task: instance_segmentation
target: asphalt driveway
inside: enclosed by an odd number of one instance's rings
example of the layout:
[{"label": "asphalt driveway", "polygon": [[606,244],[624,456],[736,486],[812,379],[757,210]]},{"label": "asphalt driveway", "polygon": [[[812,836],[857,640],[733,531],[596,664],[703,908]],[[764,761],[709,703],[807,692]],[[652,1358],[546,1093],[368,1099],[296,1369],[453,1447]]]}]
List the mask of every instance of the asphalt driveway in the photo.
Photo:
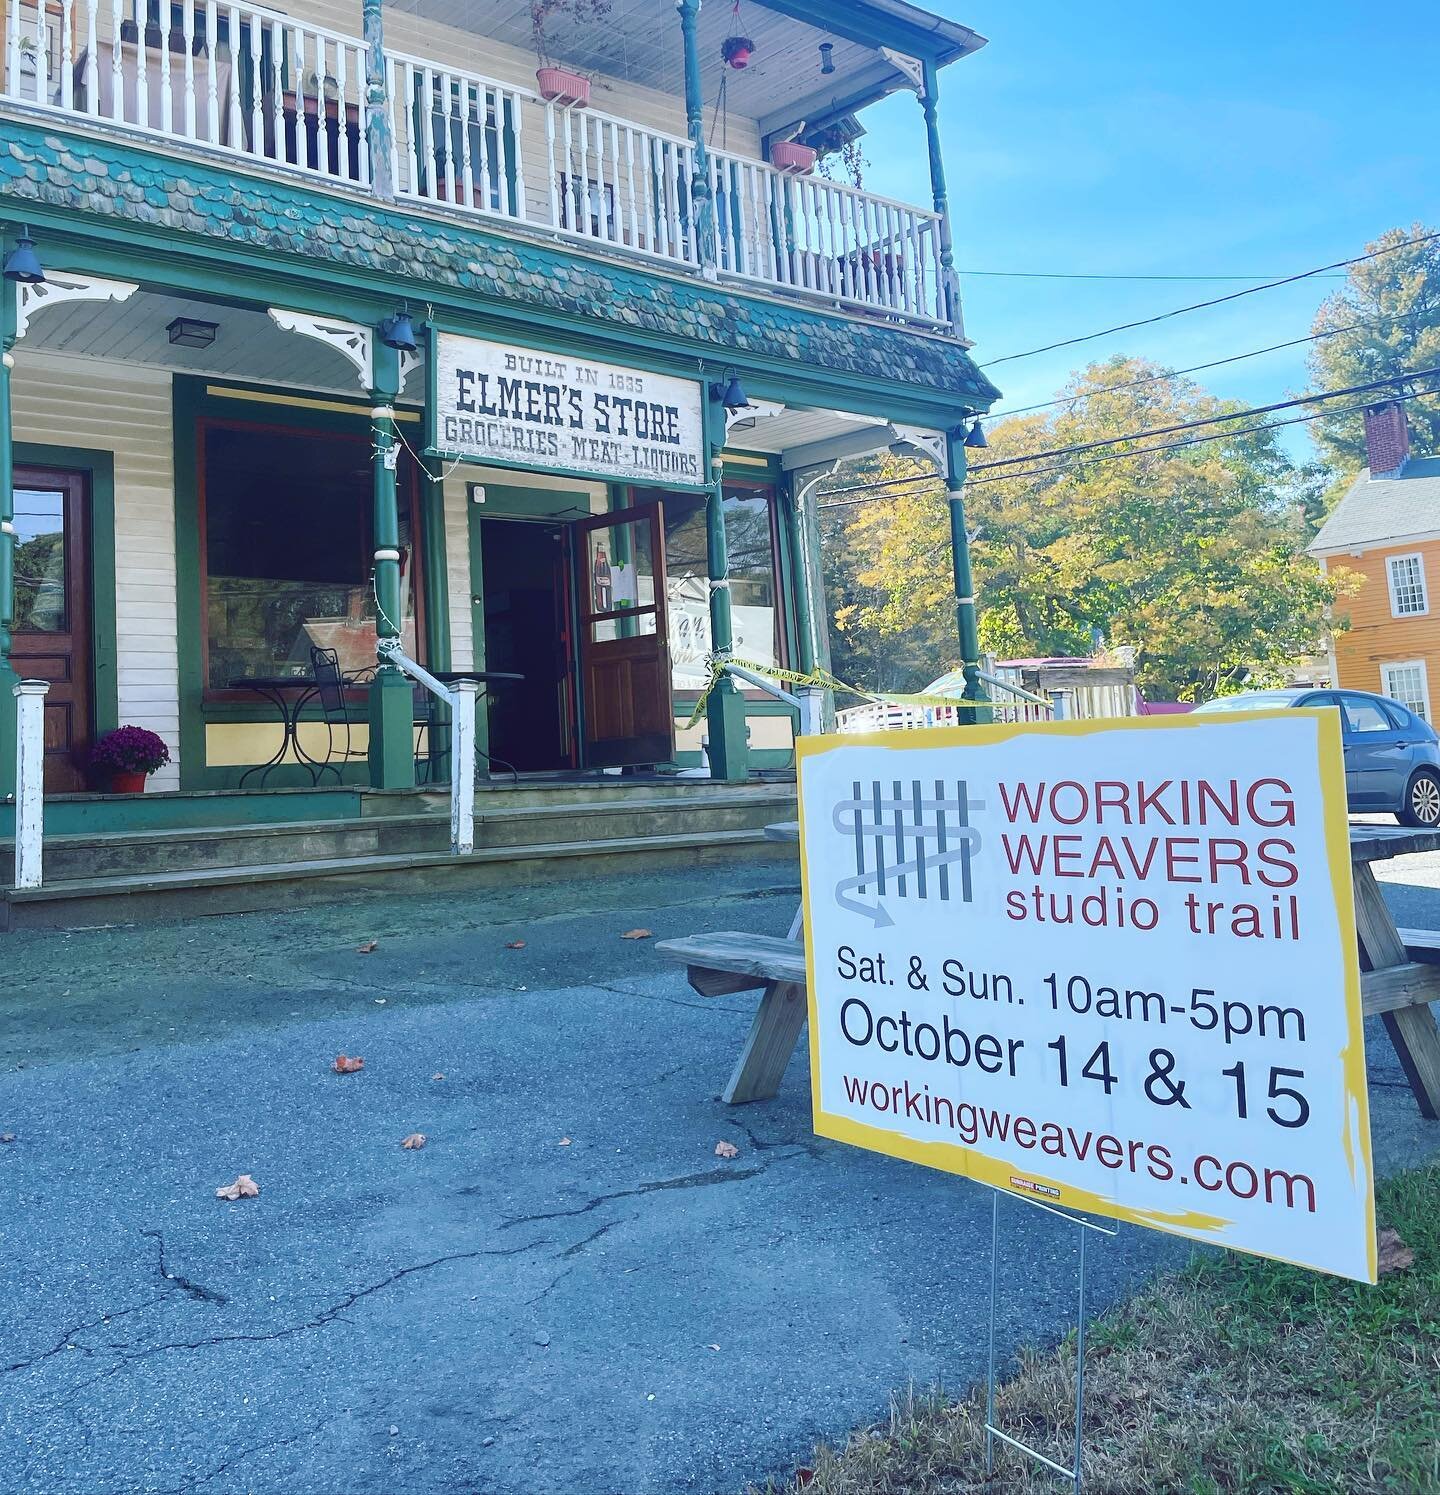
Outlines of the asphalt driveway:
[{"label": "asphalt driveway", "polygon": [[[990,1196],[966,1183],[811,1138],[803,1055],[775,1101],[732,1111],[716,1098],[753,1013],[753,996],[702,1000],[629,929],[672,935],[727,926],[784,934],[799,891],[789,857],[722,871],[195,921],[188,925],[7,937],[0,945],[0,1133],[0,1320],[0,1491],[69,1495],[240,1495],[658,1495],[687,1490],[735,1495],[747,1480],[792,1469],[813,1441],[877,1416],[898,1386],[967,1383],[983,1369]],[[1006,1345],[1063,1331],[1073,1308],[1073,1239],[1044,1215],[1010,1206],[1005,1263],[1016,1290],[1001,1326]],[[1377,1161],[1386,1169],[1440,1151],[1440,1126],[1422,1123],[1381,1033],[1370,1043]],[[1097,1308],[1188,1247],[1129,1228],[1091,1259]],[[1440,894],[1423,868],[1398,894],[1405,922],[1440,923]],[[223,1204],[214,1189],[249,1172],[261,1197]],[[362,1073],[334,1074],[338,1052],[365,1057]]]}]

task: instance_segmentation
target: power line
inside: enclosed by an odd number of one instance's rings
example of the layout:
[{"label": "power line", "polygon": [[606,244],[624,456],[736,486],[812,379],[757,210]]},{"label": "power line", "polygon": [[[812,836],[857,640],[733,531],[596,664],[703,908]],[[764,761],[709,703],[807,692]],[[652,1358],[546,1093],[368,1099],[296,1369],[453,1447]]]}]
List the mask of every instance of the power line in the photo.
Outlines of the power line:
[{"label": "power line", "polygon": [[1242,418],[1265,414],[1301,405],[1314,404],[1389,387],[1403,380],[1426,378],[1440,374],[1440,364],[1429,368],[1387,377],[1382,379],[1253,407],[1237,412],[1206,417],[1111,438],[1105,438],[977,464],[971,469],[976,472],[998,467],[1012,466],[1056,456],[1088,451],[1150,436],[1168,435],[1178,431],[1220,424]]},{"label": "power line", "polygon": [[[1244,281],[1251,282],[1270,278],[1270,273],[1238,274],[1143,274],[1113,273],[1031,272],[966,269],[957,267],[957,274],[972,277],[1100,281],[1133,282],[1188,282],[1209,281],[1213,282]],[[1326,275],[1320,278],[1343,279],[1338,275]]]},{"label": "power line", "polygon": [[[1440,365],[1427,369],[1390,376],[1385,379],[1224,414],[1094,441],[1030,453],[973,466],[969,472],[978,473],[1001,467],[1019,466],[1058,456],[1070,456],[1129,441],[1227,423],[1298,406],[1316,404],[1440,374]],[[883,484],[861,484],[829,491],[821,496],[832,500],[849,494],[872,494],[878,485],[892,490],[941,481],[940,474],[927,474],[895,479]],[[1298,419],[1263,423],[1257,426],[1214,433],[1207,440],[1223,440],[1303,422]],[[1146,446],[1127,453],[1111,453],[1089,459],[1094,462],[1141,455],[1195,443],[1183,442]],[[1337,411],[1320,411],[1306,420],[1329,418],[1364,410],[1365,402]],[[1434,389],[1407,394],[1397,390],[1393,397],[1399,401],[1440,392]],[[1005,475],[1011,478],[1022,478],[1058,469],[1050,468]],[[979,479],[967,476],[966,484],[999,481],[1003,478]],[[819,503],[816,508],[849,506],[844,503]],[[893,491],[880,497],[904,496]]]},{"label": "power line", "polygon": [[[1213,433],[1126,452],[1103,454],[1083,462],[1070,462],[1030,471],[974,480],[966,487],[998,482],[1016,481],[1032,477],[1072,471],[1076,468],[1110,461],[1131,460],[1159,452],[1230,439],[1235,436],[1274,430],[1286,426],[1311,422],[1324,418],[1328,414],[1345,414],[1359,412],[1366,408],[1363,403],[1334,412],[1320,412],[1267,423],[1234,432]],[[817,509],[856,507],[875,502],[883,502],[905,495],[893,493],[873,493],[868,497],[861,497],[817,505]],[[1397,396],[1397,401],[1430,397],[1440,392],[1432,390]],[[938,481],[933,475],[928,481]]]},{"label": "power line", "polygon": [[1422,236],[1309,270],[1151,316],[988,361],[977,366],[984,368],[1093,340],[1117,332],[1155,324],[1173,317],[1227,303],[1255,293],[1318,276],[1409,247],[1420,245],[1440,238],[1440,230]]},{"label": "power line", "polygon": [[1173,369],[1134,380],[1027,406],[988,414],[978,418],[987,423],[994,423],[1021,414],[1076,403],[1103,395],[1165,381],[1188,374],[1207,370],[1292,347],[1354,331],[1402,324],[1430,314],[1428,310],[1418,309],[1410,313],[1328,329],[1302,337],[1181,369]]}]

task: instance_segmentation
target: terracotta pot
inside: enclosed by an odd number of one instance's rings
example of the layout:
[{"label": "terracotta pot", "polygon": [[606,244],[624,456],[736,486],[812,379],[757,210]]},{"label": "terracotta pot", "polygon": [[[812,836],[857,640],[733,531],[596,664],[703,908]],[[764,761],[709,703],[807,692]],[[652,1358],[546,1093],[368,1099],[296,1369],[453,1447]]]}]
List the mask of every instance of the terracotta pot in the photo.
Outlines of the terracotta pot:
[{"label": "terracotta pot", "polygon": [[118,794],[127,793],[144,793],[147,775],[140,771],[117,770],[112,770],[110,777],[110,792]]},{"label": "terracotta pot", "polygon": [[770,148],[771,164],[782,173],[799,175],[808,173],[813,170],[817,159],[817,152],[815,148],[791,141],[775,141]]},{"label": "terracotta pot", "polygon": [[566,107],[588,105],[592,86],[588,78],[563,68],[546,66],[537,70],[537,85],[543,99]]}]

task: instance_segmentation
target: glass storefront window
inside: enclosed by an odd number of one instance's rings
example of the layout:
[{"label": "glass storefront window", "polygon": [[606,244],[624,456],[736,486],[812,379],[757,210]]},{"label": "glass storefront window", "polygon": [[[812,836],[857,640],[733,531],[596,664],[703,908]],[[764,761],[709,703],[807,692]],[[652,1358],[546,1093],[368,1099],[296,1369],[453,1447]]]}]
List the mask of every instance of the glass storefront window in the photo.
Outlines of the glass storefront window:
[{"label": "glass storefront window", "polygon": [[[336,650],[342,672],[355,674],[374,668],[376,636],[373,558],[372,481],[368,441],[336,435],[207,425],[202,439],[207,689],[221,692],[238,676],[308,675],[311,646]],[[409,485],[402,482],[400,547],[406,576],[402,638],[407,653],[416,656],[414,537],[410,520]]]},{"label": "glass storefront window", "polygon": [[[782,661],[772,497],[769,490],[728,484],[724,491],[724,511],[729,570],[734,652],[738,658],[778,666]],[[668,625],[670,633],[673,689],[702,690],[708,677],[706,661],[711,650],[704,500],[694,495],[668,495],[665,500]]]}]

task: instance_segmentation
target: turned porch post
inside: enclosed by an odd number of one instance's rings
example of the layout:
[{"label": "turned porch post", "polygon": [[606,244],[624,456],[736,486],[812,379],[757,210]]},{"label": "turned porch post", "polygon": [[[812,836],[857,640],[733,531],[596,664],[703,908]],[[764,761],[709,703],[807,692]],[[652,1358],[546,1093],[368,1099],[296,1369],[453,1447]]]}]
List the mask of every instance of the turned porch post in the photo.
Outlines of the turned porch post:
[{"label": "turned porch post", "polygon": [[[372,465],[374,554],[373,561],[377,641],[400,640],[403,615],[396,474],[399,451],[393,403],[400,392],[399,351],[384,344],[378,328],[372,339]],[[408,676],[381,658],[369,695],[369,768],[372,787],[390,789],[414,787],[414,693]],[[453,764],[452,772],[462,772],[462,765]]]},{"label": "turned porch post", "polygon": [[362,33],[365,45],[366,103],[365,131],[370,164],[372,190],[378,198],[388,201],[394,199],[394,139],[388,94],[388,77],[385,63],[382,0],[362,0]]},{"label": "turned porch post", "polygon": [[715,235],[714,204],[711,190],[708,151],[704,137],[701,67],[698,50],[697,23],[702,0],[676,0],[676,8],[680,18],[684,56],[684,81],[687,129],[693,152],[693,172],[691,182],[691,204],[698,259],[703,273],[710,278],[715,278],[717,261]]},{"label": "turned porch post", "polygon": [[14,553],[15,549],[11,385],[13,365],[12,348],[16,340],[18,286],[13,280],[0,280],[0,798],[15,793],[17,704],[14,689],[19,680],[10,659],[15,606],[14,589]]},{"label": "turned porch post", "polygon": [[[704,385],[704,449],[707,466],[706,511],[707,566],[712,657],[727,658],[734,648],[728,569],[728,549],[724,521],[723,469],[722,451],[726,426],[725,413],[713,386]],[[744,780],[748,771],[744,698],[728,673],[717,682],[707,701],[708,754],[712,778]]]},{"label": "turned porch post", "polygon": [[933,61],[922,62],[920,101],[926,128],[928,157],[934,211],[938,216],[942,290],[945,314],[956,336],[964,336],[957,276],[954,267],[953,235],[938,119],[938,71]]},{"label": "turned porch post", "polygon": [[968,467],[964,427],[958,427],[946,433],[947,466],[949,485],[947,494],[952,548],[952,567],[957,631],[965,684],[961,699],[980,704],[980,709],[964,713],[967,723],[986,722],[992,719],[988,695],[980,678],[980,649],[978,635],[978,618],[973,583],[968,532],[963,499],[963,488]]}]

